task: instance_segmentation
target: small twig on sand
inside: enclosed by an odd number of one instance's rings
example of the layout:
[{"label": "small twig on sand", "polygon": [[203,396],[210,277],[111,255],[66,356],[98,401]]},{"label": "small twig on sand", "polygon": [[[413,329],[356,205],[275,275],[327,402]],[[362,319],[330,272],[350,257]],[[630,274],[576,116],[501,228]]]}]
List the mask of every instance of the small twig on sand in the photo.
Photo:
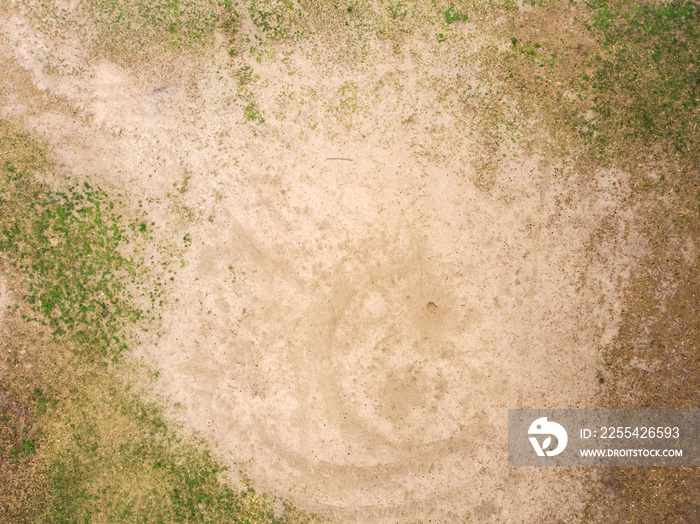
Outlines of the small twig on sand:
[{"label": "small twig on sand", "polygon": [[333,160],[348,161],[352,161],[354,160],[350,158],[332,157],[328,157],[330,158],[326,158],[326,160]]},{"label": "small twig on sand", "polygon": [[0,153],[0,156],[4,156],[5,155],[13,152],[17,150],[13,149],[11,150],[10,150]]}]

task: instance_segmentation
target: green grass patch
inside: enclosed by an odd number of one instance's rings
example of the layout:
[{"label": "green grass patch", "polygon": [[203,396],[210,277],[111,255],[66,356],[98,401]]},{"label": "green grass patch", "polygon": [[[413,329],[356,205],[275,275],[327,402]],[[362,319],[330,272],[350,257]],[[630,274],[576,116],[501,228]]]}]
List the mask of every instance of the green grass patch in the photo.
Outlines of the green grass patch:
[{"label": "green grass patch", "polygon": [[459,12],[456,7],[452,4],[445,10],[444,14],[445,22],[449,25],[455,23],[455,22],[466,21],[469,19],[468,14]]},{"label": "green grass patch", "polygon": [[232,0],[224,0],[219,22],[220,22],[220,27],[227,39],[229,47],[228,53],[232,57],[237,56],[240,52],[238,40],[238,36],[240,29],[240,17],[233,4]]},{"label": "green grass patch", "polygon": [[[25,318],[49,327],[55,337],[75,341],[104,356],[114,357],[127,348],[122,333],[127,324],[137,323],[145,311],[132,306],[129,276],[138,274],[142,262],[121,253],[137,234],[147,234],[143,224],[130,223],[115,211],[115,205],[104,192],[85,184],[69,183],[64,190],[54,190],[37,181],[34,170],[42,164],[18,161],[7,154],[1,164],[0,195],[0,249],[11,262],[26,291],[24,298],[31,311]],[[29,138],[22,135],[23,145],[31,151],[39,147]],[[158,289],[149,296],[152,304],[161,297],[162,291]],[[0,122],[6,132],[14,129],[6,122]]]},{"label": "green grass patch", "polygon": [[700,10],[695,4],[676,1],[665,4],[602,0],[594,0],[584,4],[549,3],[524,15],[514,15],[511,20],[510,47],[486,60],[491,67],[490,80],[504,85],[519,99],[524,110],[538,120],[544,130],[560,144],[568,144],[570,149],[585,148],[593,154],[596,162],[634,164],[659,151],[684,163],[700,166],[697,144],[700,133],[697,124],[700,104]]},{"label": "green grass patch", "polygon": [[592,108],[605,122],[598,139],[604,146],[616,139],[642,144],[650,141],[663,144],[667,152],[685,155],[693,154],[698,136],[697,124],[700,105],[700,9],[692,3],[673,2],[668,4],[636,4],[598,0],[591,3],[593,21],[588,26],[603,42],[604,56],[600,59],[593,76],[588,82],[593,104]]},{"label": "green grass patch", "polygon": [[260,123],[264,123],[265,121],[260,110],[255,102],[249,102],[244,108],[244,116],[246,120],[251,121],[255,121]]},{"label": "green grass patch", "polygon": [[[283,502],[256,492],[242,476],[229,476],[199,437],[184,437],[182,428],[167,421],[161,404],[143,400],[157,374],[121,356],[128,352],[134,330],[151,326],[164,296],[160,275],[144,262],[144,244],[153,243],[150,232],[153,225],[140,216],[132,220],[123,215],[128,209],[99,189],[84,183],[69,182],[59,191],[40,179],[63,180],[44,152],[46,148],[10,121],[0,119],[0,206],[0,269],[16,300],[4,314],[0,368],[0,522],[308,522],[313,519]],[[240,478],[240,487],[226,480]],[[155,265],[167,270],[168,262]]]}]

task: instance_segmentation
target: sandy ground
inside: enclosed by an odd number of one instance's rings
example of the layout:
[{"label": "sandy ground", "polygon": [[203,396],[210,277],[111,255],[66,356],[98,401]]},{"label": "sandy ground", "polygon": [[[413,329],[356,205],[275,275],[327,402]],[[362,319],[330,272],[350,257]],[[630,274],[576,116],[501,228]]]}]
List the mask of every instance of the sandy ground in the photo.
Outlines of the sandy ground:
[{"label": "sandy ground", "polygon": [[[479,181],[476,124],[465,117],[435,109],[442,92],[426,79],[451,72],[434,60],[417,61],[382,51],[360,68],[328,67],[313,53],[280,54],[259,62],[242,58],[233,63],[222,48],[173,76],[140,75],[104,60],[93,60],[78,47],[54,44],[22,18],[2,22],[2,62],[27,76],[38,96],[62,101],[54,108],[34,109],[9,85],[2,113],[24,117],[27,126],[45,135],[68,170],[141,200],[160,236],[182,260],[158,338],[145,339],[139,354],[160,371],[162,390],[184,406],[181,415],[191,429],[202,431],[233,470],[243,469],[257,488],[287,497],[297,505],[347,521],[374,522],[407,521],[536,522],[581,511],[587,493],[575,471],[507,468],[507,408],[594,407],[602,350],[615,336],[619,320],[619,295],[635,259],[645,251],[633,229],[624,173],[603,170],[585,180],[563,162],[525,154],[515,145],[487,191]],[[245,121],[237,70],[248,63],[255,72],[250,84],[266,122]],[[41,59],[49,55],[63,59],[64,72],[47,72]],[[602,231],[616,231],[604,244],[595,241]],[[354,102],[342,97],[354,89]]]},{"label": "sandy ground", "polygon": [[10,307],[10,299],[5,280],[0,276],[0,322],[2,322],[5,316],[7,307]]}]

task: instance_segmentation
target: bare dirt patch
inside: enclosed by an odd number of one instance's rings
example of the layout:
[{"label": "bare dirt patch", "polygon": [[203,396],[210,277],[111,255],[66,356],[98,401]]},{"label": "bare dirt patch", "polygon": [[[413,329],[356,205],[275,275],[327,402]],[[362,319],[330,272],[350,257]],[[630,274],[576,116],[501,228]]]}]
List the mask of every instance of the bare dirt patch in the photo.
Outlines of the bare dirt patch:
[{"label": "bare dirt patch", "polygon": [[[67,109],[28,111],[16,104],[7,109],[50,138],[60,159],[74,172],[140,200],[161,239],[182,262],[157,335],[144,338],[139,354],[161,372],[161,389],[184,406],[181,417],[216,444],[223,460],[244,470],[256,484],[304,507],[350,521],[392,521],[404,519],[533,522],[581,515],[587,494],[580,476],[559,470],[515,470],[507,468],[507,408],[596,406],[603,350],[614,339],[621,321],[621,297],[634,263],[648,249],[635,227],[627,174],[608,169],[582,175],[564,161],[526,153],[513,139],[507,151],[480,149],[480,122],[458,104],[463,79],[476,84],[478,70],[419,39],[403,41],[400,54],[392,46],[372,48],[365,65],[329,67],[326,54],[310,45],[298,51],[232,59],[224,46],[168,75],[132,70],[52,42],[19,16],[3,22],[5,60],[26,71],[37,90],[65,101]],[[42,55],[76,64],[69,76],[45,69]],[[601,229],[615,232],[599,243]],[[474,37],[468,44],[474,50],[483,43]],[[463,28],[452,37],[470,37]]]}]

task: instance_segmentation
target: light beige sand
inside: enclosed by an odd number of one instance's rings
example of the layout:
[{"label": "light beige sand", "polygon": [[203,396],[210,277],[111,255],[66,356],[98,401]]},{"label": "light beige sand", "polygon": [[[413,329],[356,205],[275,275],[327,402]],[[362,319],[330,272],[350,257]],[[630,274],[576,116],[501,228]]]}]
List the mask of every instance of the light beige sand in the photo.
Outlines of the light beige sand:
[{"label": "light beige sand", "polygon": [[[77,47],[56,47],[21,18],[4,21],[3,54],[28,72],[37,89],[67,101],[75,111],[28,111],[19,100],[3,108],[47,135],[67,169],[143,200],[163,239],[180,247],[185,266],[178,271],[159,337],[147,341],[140,354],[160,371],[162,390],[184,406],[182,416],[190,428],[202,431],[233,470],[242,469],[258,489],[273,491],[300,506],[351,522],[408,521],[533,522],[580,513],[587,494],[576,477],[563,470],[507,468],[507,408],[593,407],[602,350],[615,336],[620,312],[619,291],[641,251],[626,204],[625,174],[605,171],[583,182],[575,171],[547,158],[527,156],[514,145],[489,191],[479,187],[475,121],[445,108],[440,80],[455,72],[427,52],[422,62],[380,50],[367,64],[356,68],[320,66],[322,51],[232,63],[222,50],[168,78],[140,77],[107,61],[93,62]],[[235,72],[247,62],[255,71],[251,88],[267,122],[245,122]],[[75,75],[47,74],[41,63],[48,52],[83,70]],[[601,230],[617,231],[604,246],[594,241]]]}]

